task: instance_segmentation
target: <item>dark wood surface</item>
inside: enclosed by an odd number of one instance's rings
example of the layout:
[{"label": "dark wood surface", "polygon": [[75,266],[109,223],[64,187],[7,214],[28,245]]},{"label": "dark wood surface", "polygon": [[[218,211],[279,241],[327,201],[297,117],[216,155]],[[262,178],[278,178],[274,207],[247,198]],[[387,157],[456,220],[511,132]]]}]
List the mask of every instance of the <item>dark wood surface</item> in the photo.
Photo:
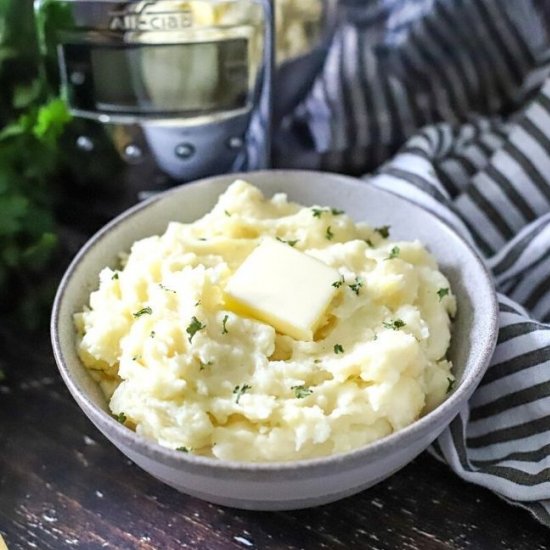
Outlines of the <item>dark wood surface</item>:
[{"label": "dark wood surface", "polygon": [[65,388],[55,366],[47,333],[32,337],[3,326],[0,330],[0,366],[10,377],[0,387],[0,531],[11,550],[33,548],[42,550],[79,549],[147,549],[164,550],[184,548],[227,549],[299,548],[436,549],[490,549],[533,550],[549,548],[550,532],[539,524],[525,511],[511,506],[485,490],[461,481],[444,465],[425,453],[399,473],[369,490],[340,502],[315,509],[285,513],[260,513],[228,509],[194,499],[163,485],[131,463],[102,436],[84,416]]}]

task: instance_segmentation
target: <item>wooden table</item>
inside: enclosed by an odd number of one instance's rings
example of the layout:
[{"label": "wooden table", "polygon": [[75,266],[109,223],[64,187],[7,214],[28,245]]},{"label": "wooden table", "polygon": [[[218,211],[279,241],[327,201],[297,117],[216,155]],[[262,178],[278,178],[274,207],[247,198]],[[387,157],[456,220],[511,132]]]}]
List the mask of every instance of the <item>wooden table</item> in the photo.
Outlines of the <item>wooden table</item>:
[{"label": "wooden table", "polygon": [[[0,531],[10,549],[60,550],[65,548],[88,549],[170,550],[183,548],[204,549],[319,549],[323,548],[408,549],[536,550],[550,548],[550,531],[536,522],[526,511],[510,506],[485,489],[463,482],[444,465],[425,453],[396,475],[363,493],[334,504],[314,509],[284,513],[248,512],[216,506],[179,493],[157,481],[134,465],[103,437],[87,419],[68,393],[55,366],[47,331],[32,336],[16,330],[0,318],[0,367],[7,375],[7,380],[0,384]],[[73,252],[80,244],[77,239],[71,247]]]},{"label": "wooden table", "polygon": [[435,549],[441,548],[534,550],[550,548],[550,531],[540,525],[525,511],[512,507],[488,491],[461,481],[444,465],[425,453],[399,473],[369,490],[340,502],[315,509],[285,513],[260,513],[227,509],[191,498],[163,485],[131,463],[102,436],[84,416],[65,388],[54,363],[47,333],[32,337],[2,326],[0,330],[0,366],[10,377],[0,388],[0,530],[10,549],[144,549],[166,550],[183,548],[226,549],[300,548]]}]

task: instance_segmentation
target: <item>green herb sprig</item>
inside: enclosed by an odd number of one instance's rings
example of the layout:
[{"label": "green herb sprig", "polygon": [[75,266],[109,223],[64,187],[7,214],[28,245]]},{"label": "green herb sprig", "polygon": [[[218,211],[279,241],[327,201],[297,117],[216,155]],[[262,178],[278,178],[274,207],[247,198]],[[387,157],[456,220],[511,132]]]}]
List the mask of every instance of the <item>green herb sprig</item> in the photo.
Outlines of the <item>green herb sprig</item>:
[{"label": "green herb sprig", "polygon": [[222,322],[222,335],[225,335],[229,333],[229,332],[226,325],[229,318],[228,314],[227,316],[226,314]]},{"label": "green herb sprig", "polygon": [[333,282],[332,285],[333,287],[338,289],[339,288],[343,286],[345,282],[344,276],[342,275],[340,280]]},{"label": "green herb sprig", "polygon": [[394,246],[391,250],[390,253],[387,258],[384,259],[388,260],[392,260],[398,258],[400,254],[400,249],[398,246]]},{"label": "green herb sprig", "polygon": [[296,245],[299,241],[298,239],[294,240],[285,240],[279,237],[276,237],[276,240],[282,243],[287,244],[292,247],[295,247]]},{"label": "green herb sprig", "polygon": [[406,326],[406,324],[403,320],[399,319],[397,319],[387,322],[383,322],[383,326],[388,329],[394,330],[396,331]]},{"label": "green herb sprig", "polygon": [[387,225],[379,227],[378,227],[374,229],[375,232],[379,234],[382,238],[386,239],[390,236],[390,232],[391,226]]},{"label": "green herb sprig", "polygon": [[345,211],[340,209],[332,208],[324,207],[326,208],[313,207],[312,209],[312,213],[313,217],[317,218],[321,218],[322,214],[329,213],[333,215],[333,216],[337,216],[345,214]]},{"label": "green herb sprig", "polygon": [[134,318],[138,318],[144,315],[151,315],[152,313],[152,308],[148,306],[132,314]]},{"label": "green herb sprig", "polygon": [[360,293],[360,289],[364,286],[365,280],[361,277],[356,277],[355,282],[351,284],[348,285],[351,290],[352,290],[358,297]]},{"label": "green herb sprig", "polygon": [[449,295],[450,289],[448,288],[440,288],[437,292],[439,298],[440,303],[444,297]]},{"label": "green herb sprig", "polygon": [[312,394],[313,394],[313,390],[312,390],[307,386],[303,385],[299,385],[297,386],[292,386],[291,388],[294,392],[296,398],[301,399],[302,399]]},{"label": "green herb sprig", "polygon": [[247,392],[253,387],[247,384],[242,384],[244,385],[238,385],[234,388],[233,393],[233,394],[237,395],[235,400],[236,404],[239,404],[240,398]]},{"label": "green herb sprig", "polygon": [[115,420],[122,424],[125,424],[127,420],[127,417],[124,412],[120,412],[118,415],[114,415]]},{"label": "green herb sprig", "polygon": [[206,325],[201,323],[195,316],[193,316],[191,322],[187,328],[186,331],[189,336],[188,339],[191,344],[193,338],[196,334],[198,332],[206,328]]}]

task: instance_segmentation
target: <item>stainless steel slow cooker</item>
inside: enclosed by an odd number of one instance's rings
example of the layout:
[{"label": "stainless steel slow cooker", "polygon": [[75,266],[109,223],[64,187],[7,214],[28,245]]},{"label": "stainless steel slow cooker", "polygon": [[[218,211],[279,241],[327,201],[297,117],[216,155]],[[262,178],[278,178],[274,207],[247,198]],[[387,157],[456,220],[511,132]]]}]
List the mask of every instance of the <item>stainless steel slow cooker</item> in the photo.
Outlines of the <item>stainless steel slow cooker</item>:
[{"label": "stainless steel slow cooker", "polygon": [[80,156],[83,175],[97,163],[117,165],[116,192],[110,189],[113,213],[134,202],[141,196],[174,184],[214,174],[265,168],[270,165],[274,90],[279,105],[292,101],[329,33],[334,20],[334,4],[328,0],[138,0],[122,2],[110,0],[36,0],[36,17],[49,80],[64,96],[74,117],[74,154]]}]

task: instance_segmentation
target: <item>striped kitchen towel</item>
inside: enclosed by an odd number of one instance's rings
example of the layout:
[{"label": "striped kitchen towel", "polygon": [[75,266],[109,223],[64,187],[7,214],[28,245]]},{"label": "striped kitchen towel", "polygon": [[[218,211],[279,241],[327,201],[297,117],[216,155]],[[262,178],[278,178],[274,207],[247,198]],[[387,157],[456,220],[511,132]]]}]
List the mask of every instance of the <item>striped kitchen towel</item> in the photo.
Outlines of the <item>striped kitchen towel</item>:
[{"label": "striped kitchen towel", "polygon": [[[431,451],[465,480],[487,487],[514,504],[527,508],[536,518],[550,527],[550,1],[539,0],[341,0],[342,14],[319,72],[296,108],[281,123],[280,157],[295,155],[291,163],[349,172],[376,169],[367,182],[407,197],[440,215],[476,246],[492,270],[499,293],[500,331],[496,351],[485,377],[470,402],[433,446]],[[297,143],[302,145],[302,159],[297,158]],[[284,151],[284,141],[292,144],[293,151]],[[285,131],[294,138],[286,140]]]}]

